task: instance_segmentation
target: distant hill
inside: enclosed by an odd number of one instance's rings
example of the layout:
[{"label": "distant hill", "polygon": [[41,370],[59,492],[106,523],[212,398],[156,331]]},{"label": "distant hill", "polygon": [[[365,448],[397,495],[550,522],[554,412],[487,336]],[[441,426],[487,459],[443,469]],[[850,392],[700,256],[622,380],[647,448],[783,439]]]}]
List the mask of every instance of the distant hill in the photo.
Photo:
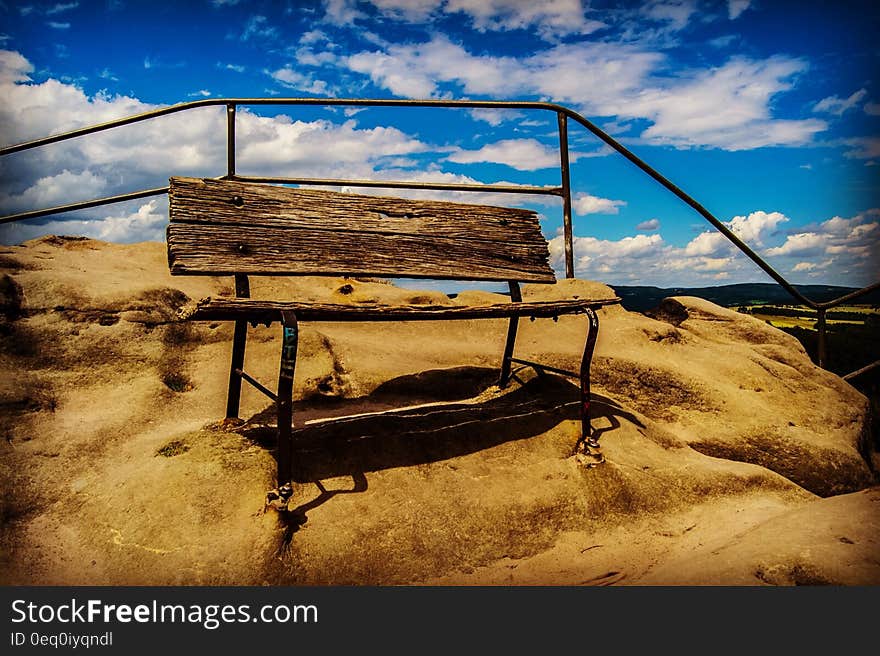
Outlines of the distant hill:
[{"label": "distant hill", "polygon": [[[664,298],[671,296],[696,296],[726,307],[741,305],[790,304],[795,302],[792,296],[776,283],[744,283],[720,286],[690,288],[686,287],[664,288],[649,286],[612,286],[622,300],[622,304],[627,310],[641,312],[657,307]],[[831,300],[856,290],[858,288],[824,285],[795,285],[796,289],[809,298],[820,302]],[[875,291],[853,302],[862,304],[880,304],[880,292]]]}]

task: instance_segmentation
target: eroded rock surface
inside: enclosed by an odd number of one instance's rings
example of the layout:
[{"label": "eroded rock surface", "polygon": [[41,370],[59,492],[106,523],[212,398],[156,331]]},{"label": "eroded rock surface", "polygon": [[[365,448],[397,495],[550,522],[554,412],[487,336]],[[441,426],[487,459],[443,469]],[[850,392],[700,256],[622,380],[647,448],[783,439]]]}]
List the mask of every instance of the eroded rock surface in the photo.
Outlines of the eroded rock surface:
[{"label": "eroded rock surface", "polygon": [[[587,470],[571,454],[578,436],[577,387],[564,379],[523,369],[507,391],[494,386],[506,328],[505,321],[372,324],[303,324],[296,382],[299,478],[291,515],[263,513],[263,497],[275,478],[273,411],[268,399],[246,387],[242,402],[243,425],[222,425],[232,327],[226,323],[176,323],[176,308],[192,299],[232,294],[231,278],[170,277],[163,243],[121,245],[52,236],[0,250],[0,340],[2,429],[0,569],[4,583],[69,584],[509,583],[522,584],[701,583],[722,584],[877,583],[878,514],[871,461],[866,399],[841,379],[812,365],[797,340],[755,319],[692,297],[669,299],[651,316],[604,308],[593,371],[594,410],[606,464]],[[360,303],[492,303],[505,297],[471,290],[452,300],[438,292],[401,289],[381,281],[334,278],[253,279],[253,297]],[[521,323],[516,354],[563,368],[577,370],[586,332],[583,316]],[[251,328],[245,369],[272,389],[278,377],[279,327]],[[525,300],[607,296],[614,291],[596,282],[569,280],[523,287]],[[413,405],[393,415],[371,413]],[[329,416],[360,416],[328,423]]]}]

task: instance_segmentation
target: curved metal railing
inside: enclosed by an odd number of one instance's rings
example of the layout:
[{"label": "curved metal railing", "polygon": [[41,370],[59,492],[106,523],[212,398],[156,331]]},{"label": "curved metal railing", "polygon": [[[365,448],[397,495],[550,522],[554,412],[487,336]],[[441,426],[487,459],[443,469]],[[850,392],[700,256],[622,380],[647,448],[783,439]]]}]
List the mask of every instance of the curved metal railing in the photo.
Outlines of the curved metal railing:
[{"label": "curved metal railing", "polygon": [[[203,107],[225,106],[227,118],[227,173],[221,178],[250,182],[309,185],[367,187],[459,191],[491,191],[503,193],[555,195],[563,199],[563,229],[566,278],[574,278],[572,214],[568,130],[568,120],[576,122],[692,208],[801,304],[817,312],[818,364],[825,368],[827,361],[827,341],[826,311],[880,289],[880,281],[830,301],[818,302],[806,297],[700,203],[596,125],[575,111],[556,103],[520,101],[297,98],[218,98],[186,102],[22,143],[0,148],[0,157],[124,126]],[[541,187],[525,185],[458,184],[420,182],[243,176],[236,174],[236,143],[235,122],[237,106],[271,106],[355,106],[536,110],[555,112],[558,122],[561,184],[555,187]],[[0,218],[0,224],[90,208],[167,193],[169,187],[161,187],[9,215]],[[880,366],[879,361],[846,376],[851,380]]]}]

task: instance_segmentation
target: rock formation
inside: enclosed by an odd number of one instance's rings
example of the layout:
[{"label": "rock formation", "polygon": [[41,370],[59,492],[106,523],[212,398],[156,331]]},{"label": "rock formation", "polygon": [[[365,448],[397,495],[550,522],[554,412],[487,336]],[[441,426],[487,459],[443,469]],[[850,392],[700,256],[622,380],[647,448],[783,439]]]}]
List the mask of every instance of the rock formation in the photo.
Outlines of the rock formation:
[{"label": "rock formation", "polygon": [[[48,237],[0,250],[1,441],[0,570],[3,584],[736,584],[879,584],[880,509],[866,399],[841,379],[814,366],[795,339],[755,319],[693,297],[669,298],[648,316],[613,307],[604,310],[593,371],[596,425],[607,462],[589,470],[570,455],[577,436],[577,389],[565,379],[524,369],[509,389],[493,388],[506,330],[504,321],[374,324],[303,324],[297,375],[295,419],[305,480],[295,489],[296,512],[284,517],[261,510],[274,476],[272,413],[268,399],[245,387],[240,426],[222,428],[231,325],[176,322],[176,309],[190,300],[232,293],[231,278],[170,277],[163,243],[121,245],[74,238]],[[252,296],[340,302],[497,303],[501,296],[473,290],[451,299],[438,291],[412,291],[380,281],[335,278],[252,279]],[[563,368],[577,368],[585,332],[583,316],[521,323],[517,354]],[[271,388],[277,379],[280,328],[252,328],[245,369]],[[567,279],[551,286],[525,286],[524,300],[609,294],[607,286]]]}]

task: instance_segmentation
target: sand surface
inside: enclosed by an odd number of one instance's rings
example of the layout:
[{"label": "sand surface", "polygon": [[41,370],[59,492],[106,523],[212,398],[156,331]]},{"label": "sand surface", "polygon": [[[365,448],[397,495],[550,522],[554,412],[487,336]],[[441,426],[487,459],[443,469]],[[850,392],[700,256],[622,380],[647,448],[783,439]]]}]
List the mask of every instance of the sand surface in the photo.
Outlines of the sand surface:
[{"label": "sand surface", "polygon": [[[232,293],[232,278],[170,277],[163,243],[124,245],[49,237],[0,250],[0,432],[0,522],[0,582],[7,584],[315,584],[713,585],[880,584],[880,497],[865,397],[839,378],[812,365],[797,340],[757,320],[694,298],[669,299],[650,317],[615,306],[603,310],[593,373],[596,426],[607,462],[588,469],[571,453],[578,436],[577,389],[571,381],[525,369],[506,391],[494,387],[506,329],[505,321],[303,324],[296,376],[295,424],[301,470],[290,517],[262,511],[265,492],[275,484],[274,417],[269,399],[244,386],[240,426],[222,428],[232,329],[228,323],[177,323],[176,309],[189,301]],[[491,303],[504,298],[476,290],[451,299],[437,291],[412,291],[381,282],[330,278],[252,279],[253,297],[356,303]],[[522,323],[516,355],[577,370],[586,330],[583,316]],[[245,370],[273,389],[277,381],[280,327],[250,329]],[[605,296],[614,292],[596,282],[571,280],[524,287],[525,300]]]}]

